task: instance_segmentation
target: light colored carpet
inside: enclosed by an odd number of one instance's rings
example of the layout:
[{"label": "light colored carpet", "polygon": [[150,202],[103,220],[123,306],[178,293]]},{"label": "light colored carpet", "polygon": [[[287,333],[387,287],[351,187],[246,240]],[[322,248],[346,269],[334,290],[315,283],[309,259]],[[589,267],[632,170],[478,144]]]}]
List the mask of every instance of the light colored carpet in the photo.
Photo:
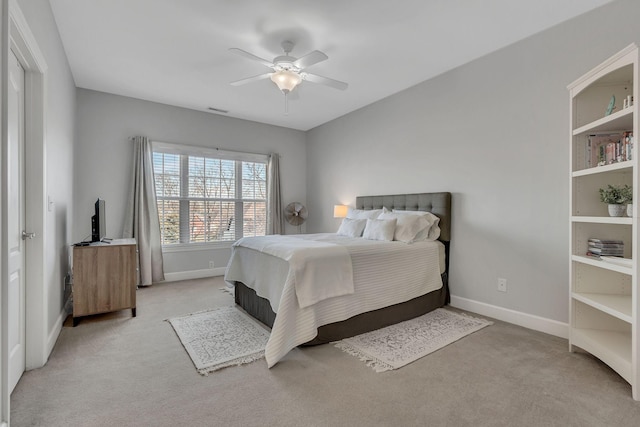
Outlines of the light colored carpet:
[{"label": "light colored carpet", "polygon": [[191,314],[184,316],[168,319],[193,362],[198,372],[204,375],[229,366],[237,366],[255,361],[264,357],[264,350],[269,337],[269,332],[246,314],[234,307],[223,307]]},{"label": "light colored carpet", "polygon": [[11,396],[11,427],[36,426],[94,427],[133,426],[175,427],[224,426],[262,427],[315,426],[431,426],[482,427],[486,426],[637,427],[640,416],[640,403],[632,401],[630,385],[604,364],[584,352],[569,353],[567,340],[499,321],[400,369],[377,375],[362,362],[329,344],[295,349],[289,353],[272,369],[268,369],[264,360],[218,371],[206,377],[197,373],[187,353],[178,342],[174,330],[165,319],[213,308],[233,305],[233,297],[219,290],[224,284],[221,277],[155,285],[137,290],[137,317],[132,319],[130,310],[84,318],[75,329],[68,319],[45,367],[25,372]]},{"label": "light colored carpet", "polygon": [[367,365],[377,372],[382,372],[400,368],[479,330],[493,323],[482,319],[444,309],[437,309],[431,312],[413,319],[337,342],[335,346],[367,363]]}]

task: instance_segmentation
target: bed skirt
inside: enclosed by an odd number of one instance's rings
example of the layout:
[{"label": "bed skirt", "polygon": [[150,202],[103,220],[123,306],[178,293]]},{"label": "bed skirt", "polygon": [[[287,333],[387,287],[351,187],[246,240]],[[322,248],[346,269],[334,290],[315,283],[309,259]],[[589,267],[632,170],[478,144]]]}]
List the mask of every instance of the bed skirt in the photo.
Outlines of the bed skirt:
[{"label": "bed skirt", "polygon": [[[408,301],[357,315],[346,320],[325,325],[318,328],[318,335],[312,340],[302,345],[316,345],[336,341],[381,328],[420,316],[448,304],[450,300],[449,294],[447,273],[442,274],[443,287],[439,289]],[[249,288],[241,282],[235,282],[235,302],[249,314],[267,326],[272,327],[274,323],[276,315],[272,310],[269,302],[264,298],[258,296],[254,290]]]}]

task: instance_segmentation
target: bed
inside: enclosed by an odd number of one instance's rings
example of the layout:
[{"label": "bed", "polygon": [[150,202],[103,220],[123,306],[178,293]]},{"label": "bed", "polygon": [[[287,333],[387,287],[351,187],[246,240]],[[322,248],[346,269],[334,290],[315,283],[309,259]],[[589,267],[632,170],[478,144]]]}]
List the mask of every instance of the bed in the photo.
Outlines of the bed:
[{"label": "bed", "polygon": [[[225,279],[235,284],[235,302],[249,314],[273,329],[265,353],[268,365],[272,367],[289,351],[299,345],[314,345],[335,341],[360,334],[419,316],[447,304],[449,300],[448,274],[449,266],[449,251],[451,228],[451,194],[447,192],[378,196],[364,196],[356,198],[356,209],[367,210],[386,208],[390,209],[431,212],[439,218],[440,235],[434,248],[425,243],[407,245],[396,241],[394,250],[408,250],[403,248],[415,246],[415,250],[423,250],[430,254],[437,250],[440,265],[439,271],[430,273],[438,276],[439,288],[414,296],[408,297],[402,293],[405,288],[404,283],[390,283],[389,289],[401,289],[390,298],[396,300],[388,304],[377,301],[370,301],[376,297],[362,292],[359,284],[362,280],[357,281],[353,294],[335,297],[305,307],[295,299],[295,289],[289,289],[271,296],[265,289],[254,282],[274,271],[286,269],[286,263],[282,261],[273,261],[274,257],[245,248],[243,262],[237,260],[235,247],[230,261]],[[354,252],[353,247],[347,244],[354,263],[354,277],[362,277],[358,261],[358,249]],[[335,238],[328,234],[309,235],[311,239],[336,243]],[[398,253],[402,260],[409,263],[417,269],[422,268],[421,263]],[[364,241],[359,250],[366,252],[367,248]],[[284,240],[294,237],[282,236]],[[419,292],[417,287],[410,292]],[[303,239],[307,236],[296,236]]]}]

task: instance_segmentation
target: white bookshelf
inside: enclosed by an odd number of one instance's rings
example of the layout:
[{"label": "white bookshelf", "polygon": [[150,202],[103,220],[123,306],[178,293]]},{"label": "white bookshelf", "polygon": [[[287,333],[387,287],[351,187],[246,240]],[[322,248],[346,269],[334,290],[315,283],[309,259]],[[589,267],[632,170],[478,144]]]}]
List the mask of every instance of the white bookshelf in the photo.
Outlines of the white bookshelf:
[{"label": "white bookshelf", "polygon": [[608,270],[630,275],[632,274],[632,268],[611,263],[609,263],[586,256],[576,255],[572,255],[572,261],[576,263],[580,263],[593,266],[604,270]]},{"label": "white bookshelf", "polygon": [[[640,332],[639,325],[640,295],[638,287],[640,228],[638,221],[638,205],[640,201],[640,187],[637,139],[638,135],[638,121],[639,51],[636,45],[632,44],[569,85],[571,126],[570,133],[570,198],[571,202],[570,223],[570,318],[569,350],[574,351],[576,347],[595,355],[631,384],[633,399],[640,400]],[[592,165],[587,147],[590,135],[633,131],[634,141],[631,159],[601,166]],[[598,189],[609,185],[628,185],[633,188],[634,207],[632,217],[609,217],[606,205],[600,201]],[[601,260],[586,255],[589,238],[614,239],[624,241],[624,258],[628,259],[626,264]],[[612,94],[616,99],[616,109],[609,115],[604,114]],[[623,108],[623,100],[628,96],[633,96],[634,102],[630,107]]]},{"label": "white bookshelf", "polygon": [[575,328],[572,332],[572,339],[573,345],[586,349],[595,356],[604,361],[629,383],[633,383],[632,354],[629,342],[631,339],[631,334],[617,331],[608,331],[593,329],[583,329]]},{"label": "white bookshelf", "polygon": [[619,295],[573,292],[573,298],[617,318],[629,323],[632,323],[632,306],[630,298],[624,295]]}]

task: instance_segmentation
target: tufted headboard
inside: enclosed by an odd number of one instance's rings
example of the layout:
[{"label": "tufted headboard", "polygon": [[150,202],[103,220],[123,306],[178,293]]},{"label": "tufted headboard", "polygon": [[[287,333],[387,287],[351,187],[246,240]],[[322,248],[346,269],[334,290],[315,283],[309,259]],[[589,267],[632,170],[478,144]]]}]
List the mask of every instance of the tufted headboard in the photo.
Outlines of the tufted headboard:
[{"label": "tufted headboard", "polygon": [[439,225],[441,232],[439,240],[446,242],[451,241],[451,193],[447,192],[439,192],[435,193],[425,193],[375,196],[360,196],[356,198],[356,209],[378,209],[385,207],[388,209],[411,210],[427,211],[437,215],[440,219]]},{"label": "tufted headboard", "polygon": [[435,193],[424,193],[374,196],[360,196],[356,197],[356,209],[380,209],[385,206],[388,209],[411,210],[427,211],[437,215],[440,219],[439,225],[441,232],[439,239],[444,245],[446,257],[445,262],[447,273],[449,269],[450,242],[451,238],[451,192],[439,192]]}]

